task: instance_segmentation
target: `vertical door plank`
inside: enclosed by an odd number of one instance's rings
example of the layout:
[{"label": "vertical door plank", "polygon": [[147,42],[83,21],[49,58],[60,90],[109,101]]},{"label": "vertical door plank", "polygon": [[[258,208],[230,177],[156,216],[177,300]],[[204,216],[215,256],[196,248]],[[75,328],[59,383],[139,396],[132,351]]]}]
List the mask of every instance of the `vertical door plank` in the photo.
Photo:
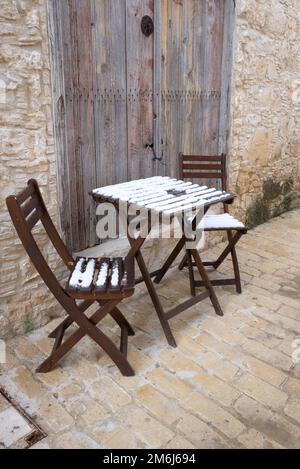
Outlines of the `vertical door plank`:
[{"label": "vertical door plank", "polygon": [[154,8],[154,0],[126,0],[126,46],[127,68],[127,111],[128,133],[128,180],[133,179],[150,176],[154,174],[156,165],[153,159],[154,155],[153,150],[154,145],[153,134],[153,66],[154,34],[147,37],[141,32],[141,20],[144,15],[149,15],[153,20]]},{"label": "vertical door plank", "polygon": [[[182,65],[182,84],[183,90],[187,93],[188,97],[182,99],[185,105],[185,109],[183,108],[186,118],[187,125],[183,127],[183,137],[180,150],[186,154],[200,154],[201,130],[202,115],[201,84],[201,63],[200,59],[203,46],[202,25],[201,20],[202,16],[203,2],[199,2],[192,0],[188,0],[185,4],[186,7],[184,17],[184,28],[183,49],[185,53],[184,61]],[[184,119],[184,115],[181,117]]]},{"label": "vertical door plank", "polygon": [[179,2],[172,0],[162,2],[161,16],[162,30],[162,112],[161,123],[162,127],[163,149],[167,173],[173,176],[178,175],[178,152],[190,153],[197,152],[195,141],[200,134],[199,121],[201,122],[200,75],[199,50],[201,50],[201,16],[202,2],[191,0],[186,0]]},{"label": "vertical door plank", "polygon": [[77,126],[76,157],[76,188],[79,213],[77,219],[72,220],[74,233],[79,226],[80,238],[78,248],[86,247],[94,245],[96,240],[95,223],[95,207],[89,192],[96,186],[95,155],[94,126],[93,72],[92,51],[92,39],[91,24],[92,20],[90,0],[73,0],[74,16],[74,47],[77,57],[74,73],[76,103],[74,119]]},{"label": "vertical door plank", "polygon": [[162,137],[165,141],[163,147],[168,172],[174,177],[177,173],[179,152],[199,154],[218,154],[219,144],[220,97],[222,79],[222,67],[224,24],[224,6],[225,0],[185,0],[181,2],[174,0],[167,0],[162,3],[161,15],[162,19],[162,85],[163,89],[162,98],[162,113],[161,117]]},{"label": "vertical door plank", "polygon": [[161,116],[161,94],[162,88],[161,77],[162,55],[161,32],[161,23],[162,19],[161,14],[161,4],[165,0],[154,0],[154,33],[153,56],[153,127],[154,149],[156,158],[155,163],[155,175],[165,175],[165,166],[162,160],[162,149]]},{"label": "vertical door plank", "polygon": [[[230,107],[232,68],[233,48],[233,36],[235,24],[235,4],[234,0],[227,0],[224,5],[224,19],[223,44],[222,65],[221,78],[222,76],[221,89],[220,109],[219,132],[219,153],[227,153],[228,149],[227,144],[229,136],[230,122]],[[227,162],[228,164],[228,157]]]},{"label": "vertical door plank", "polygon": [[55,58],[57,80],[54,79],[54,88],[57,99],[56,105],[57,109],[56,121],[58,128],[56,133],[58,142],[59,162],[58,166],[60,186],[61,221],[67,245],[72,250],[78,250],[94,244],[96,239],[94,224],[94,205],[88,193],[95,184],[95,161],[93,113],[93,93],[91,43],[91,9],[90,0],[74,0],[67,2],[50,2],[51,14],[55,14],[52,21],[57,25],[51,29],[55,35],[55,49],[52,54]]},{"label": "vertical door plank", "polygon": [[[202,154],[218,154],[219,129],[220,94],[222,77],[223,36],[224,14],[224,0],[207,0],[204,2],[203,21],[203,40],[205,45],[202,60],[204,73],[202,86],[204,93],[203,103],[202,138]],[[210,95],[212,92],[216,92],[216,95]]]},{"label": "vertical door plank", "polygon": [[93,235],[91,226],[92,204],[87,192],[94,184],[93,176],[94,172],[94,167],[93,125],[92,121],[93,111],[93,103],[90,97],[92,88],[91,39],[91,9],[90,0],[73,0],[69,2],[62,2],[64,9],[64,19],[62,24],[64,32],[64,52],[65,58],[64,62],[65,68],[64,72],[66,92],[66,123],[67,151],[66,155],[70,185],[70,199],[71,203],[70,220],[72,239],[72,249],[78,250],[88,246],[93,243]]},{"label": "vertical door plank", "polygon": [[96,172],[97,186],[101,186],[127,181],[127,132],[126,99],[126,5],[125,0],[93,0],[93,38],[95,109],[96,160]]},{"label": "vertical door plank", "polygon": [[63,9],[63,3],[59,0],[52,0],[48,5],[49,42],[51,63],[51,74],[53,105],[54,127],[55,142],[57,157],[57,183],[60,223],[63,238],[68,247],[72,247],[72,235],[69,215],[71,210],[69,179],[66,155],[67,154],[66,143],[66,113],[65,109],[66,101],[66,92],[64,84],[64,45],[63,34],[66,34],[66,30],[62,26],[62,22],[65,17]]},{"label": "vertical door plank", "polygon": [[[64,152],[61,156],[62,160],[63,173],[59,175],[63,189],[63,197],[60,202],[62,206],[62,224],[66,233],[66,243],[72,250],[77,248],[81,241],[86,242],[82,238],[83,229],[81,223],[81,229],[74,230],[74,220],[81,218],[82,214],[79,212],[77,191],[74,190],[76,186],[77,177],[76,156],[76,145],[77,125],[74,114],[75,104],[75,84],[73,79],[75,63],[74,56],[74,31],[72,27],[74,23],[72,4],[71,2],[60,2],[60,19],[62,50],[62,59],[61,64],[62,68],[64,91],[64,103],[65,121],[64,119],[65,141]],[[66,199],[70,203],[66,207]]]},{"label": "vertical door plank", "polygon": [[162,31],[161,35],[162,41],[162,115],[161,113],[162,137],[163,141],[162,145],[164,161],[166,168],[166,173],[172,176],[176,176],[178,168],[177,161],[177,157],[179,150],[179,146],[180,138],[179,133],[180,129],[186,122],[181,122],[178,113],[179,106],[175,96],[176,91],[180,86],[180,65],[181,51],[180,46],[182,42],[181,32],[182,28],[182,20],[184,7],[182,2],[177,2],[173,0],[162,1],[162,9],[161,13],[162,23]]},{"label": "vertical door plank", "polygon": [[[83,231],[82,214],[80,212],[78,204],[79,195],[77,191],[77,146],[78,124],[76,120],[75,110],[77,105],[76,90],[76,83],[74,79],[77,75],[76,62],[77,64],[76,53],[76,48],[74,44],[74,35],[77,33],[74,31],[75,23],[73,4],[72,2],[62,2],[62,22],[64,50],[64,80],[66,92],[65,113],[66,111],[66,153],[65,158],[67,167],[69,186],[70,207],[69,220],[72,249],[78,249],[81,241],[85,244],[85,237]],[[78,227],[74,231],[74,220],[78,219]]]}]

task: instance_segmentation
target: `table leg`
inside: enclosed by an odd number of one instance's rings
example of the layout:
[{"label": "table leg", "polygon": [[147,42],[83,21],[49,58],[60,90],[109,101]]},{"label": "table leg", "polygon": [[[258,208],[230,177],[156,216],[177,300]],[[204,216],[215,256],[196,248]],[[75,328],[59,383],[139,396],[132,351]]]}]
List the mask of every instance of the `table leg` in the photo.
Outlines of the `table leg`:
[{"label": "table leg", "polygon": [[147,288],[153,304],[156,311],[162,327],[168,342],[170,346],[176,347],[177,345],[168,322],[165,316],[165,312],[158,296],[151,278],[148,271],[147,267],[140,251],[137,251],[136,258]]},{"label": "table leg", "polygon": [[148,291],[153,304],[166,337],[168,342],[170,346],[176,347],[177,345],[168,322],[166,315],[155,288],[140,250],[146,238],[136,238],[138,239],[131,238],[128,234],[128,239],[131,246],[130,254],[135,256]]},{"label": "table leg", "polygon": [[[129,231],[127,228],[127,235],[131,248],[129,254],[135,256],[152,302],[155,309],[169,345],[176,347],[177,345],[169,324],[168,320],[186,309],[209,296],[217,314],[221,316],[223,315],[221,308],[213,288],[203,265],[199,254],[196,249],[189,250],[190,261],[191,263],[191,256],[193,257],[197,266],[200,275],[203,280],[206,291],[197,296],[194,296],[190,299],[182,303],[169,311],[164,311],[164,310],[157,293],[143,257],[141,251],[142,246],[146,239],[146,237],[133,238],[129,235]],[[184,247],[186,242],[185,236],[183,235],[163,266],[155,279],[157,282],[161,279],[167,271],[176,257]],[[190,277],[190,284],[194,283]],[[195,291],[191,291],[192,295],[195,294]],[[130,221],[127,220],[127,227]]]},{"label": "table leg", "polygon": [[189,274],[190,288],[191,294],[192,296],[196,296],[195,283],[193,265],[192,256],[190,250],[188,250],[187,249],[186,254],[189,270]]},{"label": "table leg", "polygon": [[159,273],[156,276],[154,280],[155,283],[159,283],[162,279],[176,258],[184,247],[185,245],[185,239],[183,236],[178,242],[173,250],[161,268]]}]

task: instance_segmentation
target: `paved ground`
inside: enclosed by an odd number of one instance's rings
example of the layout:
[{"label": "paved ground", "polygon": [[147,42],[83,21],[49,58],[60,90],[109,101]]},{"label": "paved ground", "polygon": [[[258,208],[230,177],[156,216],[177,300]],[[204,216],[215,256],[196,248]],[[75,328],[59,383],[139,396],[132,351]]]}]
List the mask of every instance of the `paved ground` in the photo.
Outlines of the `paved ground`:
[{"label": "paved ground", "polygon": [[[275,448],[300,446],[300,364],[293,363],[292,354],[300,360],[300,211],[293,211],[250,232],[241,242],[238,250],[244,286],[243,295],[237,295],[231,287],[217,289],[225,314],[224,318],[216,317],[208,300],[192,308],[171,322],[179,346],[175,350],[167,345],[144,288],[139,286],[133,299],[124,304],[122,309],[134,326],[137,335],[129,343],[129,358],[136,371],[136,377],[124,379],[103,353],[85,338],[76,350],[72,351],[55,371],[44,375],[34,375],[34,369],[49,350],[52,342],[46,335],[56,322],[26,337],[20,337],[8,343],[8,364],[2,367],[0,382],[49,435],[34,447],[51,448],[160,448],[213,448],[228,447]],[[179,297],[184,298],[189,294],[187,275],[174,269],[158,291],[165,305],[175,305]],[[105,331],[116,338],[117,330],[108,319]],[[0,422],[5,417],[2,413],[7,407],[0,402]],[[0,434],[2,445],[12,440]],[[230,268],[229,262],[223,272]]]}]

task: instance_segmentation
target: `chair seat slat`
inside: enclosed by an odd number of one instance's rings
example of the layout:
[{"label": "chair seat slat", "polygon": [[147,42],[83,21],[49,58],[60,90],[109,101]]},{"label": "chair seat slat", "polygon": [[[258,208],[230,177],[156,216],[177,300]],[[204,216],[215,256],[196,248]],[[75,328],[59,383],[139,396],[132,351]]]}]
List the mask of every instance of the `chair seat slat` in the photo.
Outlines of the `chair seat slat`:
[{"label": "chair seat slat", "polygon": [[122,264],[123,264],[122,258],[118,257],[119,258],[113,258],[112,262],[111,263],[111,271],[108,288],[109,291],[120,291],[121,289],[121,282],[123,274],[123,268]]},{"label": "chair seat slat", "polygon": [[84,291],[88,292],[91,291],[93,284],[96,264],[96,260],[93,258],[86,259],[82,258],[76,258],[75,266],[71,274],[69,281],[69,288],[79,291]]},{"label": "chair seat slat", "polygon": [[124,261],[121,257],[113,258],[102,258],[98,259],[94,258],[85,259],[84,256],[76,259],[74,267],[69,277],[66,289],[72,298],[82,299],[86,299],[98,297],[102,299],[109,298],[130,296],[133,292],[135,286],[134,267],[134,259],[128,256]]},{"label": "chair seat slat", "polygon": [[126,290],[133,289],[135,285],[134,268],[134,261],[132,261],[132,258],[128,257],[127,256],[124,260],[123,265],[123,277],[121,283],[122,289],[126,291]]},{"label": "chair seat slat", "polygon": [[96,292],[105,292],[107,289],[108,285],[111,262],[109,258],[102,258],[98,263],[98,272],[95,283],[94,290]]}]

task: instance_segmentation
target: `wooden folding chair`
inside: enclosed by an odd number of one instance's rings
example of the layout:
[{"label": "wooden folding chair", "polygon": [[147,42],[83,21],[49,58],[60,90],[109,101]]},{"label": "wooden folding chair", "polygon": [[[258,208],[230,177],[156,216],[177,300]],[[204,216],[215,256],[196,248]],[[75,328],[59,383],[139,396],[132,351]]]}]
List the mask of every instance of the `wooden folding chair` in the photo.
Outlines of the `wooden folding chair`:
[{"label": "wooden folding chair", "polygon": [[[231,254],[234,273],[234,278],[218,279],[211,279],[211,284],[215,286],[218,285],[230,285],[234,284],[238,293],[242,292],[240,275],[238,261],[235,247],[241,236],[247,232],[247,230],[243,223],[239,221],[230,215],[228,209],[228,205],[224,202],[223,207],[224,213],[218,214],[206,214],[198,226],[198,228],[207,232],[214,231],[226,231],[228,240],[228,244],[224,250],[216,260],[203,262],[204,266],[210,266],[216,269],[222,264],[229,254]],[[221,185],[222,191],[227,191],[226,155],[224,154],[214,156],[198,155],[183,155],[182,152],[179,156],[179,167],[180,179],[184,180],[187,179],[207,180],[208,179],[221,180]],[[187,265],[189,269],[189,273],[191,289],[191,293],[195,296],[195,287],[199,287],[204,285],[202,281],[195,281],[193,270],[194,263],[192,263],[190,254],[187,251],[179,266],[180,270]]]},{"label": "wooden folding chair", "polygon": [[[127,359],[127,349],[128,335],[134,335],[133,329],[117,307],[118,303],[124,298],[133,295],[135,282],[134,275],[134,257],[107,259],[88,259],[80,258],[74,261],[59,235],[49,215],[39,189],[38,184],[35,180],[29,180],[25,189],[17,195],[9,196],[6,201],[9,212],[20,239],[32,262],[49,289],[66,312],[68,316],[48,337],[56,339],[50,356],[38,367],[37,372],[47,372],[53,369],[56,363],[77,343],[86,335],[93,339],[110,357],[125,376],[134,375],[134,371]],[[64,263],[70,271],[70,275],[66,288],[62,288],[53,272],[50,268],[35,240],[31,230],[40,220],[50,240]],[[119,350],[114,344],[96,325],[108,314],[111,315],[121,329],[121,341]],[[78,327],[72,334],[63,341],[64,333],[74,322]],[[89,318],[85,313],[91,305],[96,302],[100,307]]]}]

